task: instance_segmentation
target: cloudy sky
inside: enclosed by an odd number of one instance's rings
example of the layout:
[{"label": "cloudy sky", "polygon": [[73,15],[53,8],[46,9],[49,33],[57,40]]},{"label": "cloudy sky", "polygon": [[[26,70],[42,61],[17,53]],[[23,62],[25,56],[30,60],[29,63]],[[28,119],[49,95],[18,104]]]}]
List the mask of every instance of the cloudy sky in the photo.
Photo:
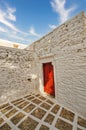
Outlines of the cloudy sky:
[{"label": "cloudy sky", "polygon": [[0,0],[0,39],[2,39],[25,44],[29,44],[36,40],[40,38],[44,35],[51,31],[56,27],[63,23],[70,18],[82,11],[85,11],[86,13],[86,0]]}]

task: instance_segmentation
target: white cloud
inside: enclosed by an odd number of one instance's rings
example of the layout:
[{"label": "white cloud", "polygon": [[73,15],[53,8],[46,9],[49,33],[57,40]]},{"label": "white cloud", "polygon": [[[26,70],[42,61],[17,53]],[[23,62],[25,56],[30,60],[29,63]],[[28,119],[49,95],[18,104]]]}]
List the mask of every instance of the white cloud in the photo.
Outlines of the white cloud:
[{"label": "white cloud", "polygon": [[0,23],[1,23],[13,30],[17,32],[19,32],[19,30],[10,22],[12,21],[16,21],[16,15],[15,17],[14,12],[17,10],[9,7],[8,6],[6,10],[4,10],[0,9]]},{"label": "white cloud", "polygon": [[58,26],[51,24],[49,24],[49,27],[52,29],[54,29]]},{"label": "white cloud", "polygon": [[1,5],[0,12],[0,38],[11,40],[14,40],[18,42],[26,43],[30,43],[34,40],[40,37],[41,36],[37,33],[36,32],[34,28],[35,27],[31,27],[29,30],[29,32],[25,32],[17,28],[14,24],[14,23],[17,24],[15,12],[16,12],[16,8],[13,8],[6,4],[5,5],[5,6],[6,7],[2,8],[4,5],[2,7]]},{"label": "white cloud", "polygon": [[13,25],[15,24],[11,23],[13,22],[11,21],[16,22],[16,16],[13,14],[17,11],[16,10],[15,8],[12,8],[8,6],[7,5],[6,10],[4,10],[0,9],[0,23],[1,23],[13,31],[14,31],[14,33],[18,32],[24,35],[28,35],[28,33],[22,31],[17,28],[15,28],[17,27]]},{"label": "white cloud", "polygon": [[39,37],[41,36],[37,33],[36,32],[34,28],[35,27],[30,27],[29,34],[37,37]]},{"label": "white cloud", "polygon": [[25,42],[25,41],[30,42],[31,42],[31,40],[27,38],[22,37],[21,35],[21,37],[16,35],[10,34],[9,33],[8,37],[13,37],[11,38],[15,39]]},{"label": "white cloud", "polygon": [[17,11],[15,10],[17,9],[8,7],[7,12],[8,14],[7,19],[14,21],[16,21],[16,16],[13,14]]},{"label": "white cloud", "polygon": [[0,32],[4,32],[4,33],[8,31],[2,27],[0,27]]},{"label": "white cloud", "polygon": [[70,16],[71,12],[74,11],[75,7],[71,7],[68,9],[65,8],[66,0],[51,0],[51,5],[55,12],[59,14],[60,18],[60,23],[62,23],[66,21]]},{"label": "white cloud", "polygon": [[14,25],[4,19],[0,19],[0,22],[4,24],[10,28],[11,29],[17,32],[19,31]]},{"label": "white cloud", "polygon": [[16,16],[13,14],[17,11],[16,10],[15,8],[12,8],[7,5],[6,5],[4,9],[4,11],[1,7],[0,10],[0,34],[4,33],[2,34],[5,34],[3,36],[9,39],[12,39],[10,38],[24,42],[26,41],[27,42],[31,42],[31,40],[27,38],[29,37],[26,37],[30,34],[29,33],[21,31],[21,30],[16,27],[13,23],[14,22],[16,22]]}]

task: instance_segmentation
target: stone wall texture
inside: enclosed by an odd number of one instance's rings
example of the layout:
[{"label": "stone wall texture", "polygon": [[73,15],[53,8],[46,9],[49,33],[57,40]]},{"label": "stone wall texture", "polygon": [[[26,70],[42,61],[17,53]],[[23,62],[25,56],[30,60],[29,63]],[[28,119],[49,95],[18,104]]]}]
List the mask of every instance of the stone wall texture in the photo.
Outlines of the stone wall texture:
[{"label": "stone wall texture", "polygon": [[[86,117],[86,16],[84,12],[81,12],[80,14],[69,20],[68,21],[61,25],[51,32],[37,41],[30,45],[27,49],[28,51],[28,48],[35,51],[38,57],[38,59],[36,63],[36,67],[38,79],[39,88],[40,90],[40,82],[43,82],[42,75],[43,70],[42,69],[42,64],[45,60],[46,63],[50,57],[53,58],[54,69],[55,73],[55,98],[59,103],[68,108],[76,112],[82,116]],[[39,66],[39,64],[40,65],[41,65],[41,70]]]},{"label": "stone wall texture", "polygon": [[57,102],[70,109],[74,111],[82,116],[86,117],[86,16],[84,12],[83,12],[78,15],[64,23],[48,34],[37,41],[33,43],[25,49],[24,50],[8,48],[6,47],[0,47],[0,103],[20,97],[29,93],[29,92],[39,90],[43,92],[44,91],[43,82],[43,63],[46,63],[51,61],[54,67],[55,93],[55,98]]},{"label": "stone wall texture", "polygon": [[23,96],[21,95],[25,95],[32,91],[34,91],[34,83],[32,77],[33,72],[34,74],[34,52],[30,51],[15,49],[3,47],[0,47],[0,103],[7,102],[9,100],[10,100]]}]

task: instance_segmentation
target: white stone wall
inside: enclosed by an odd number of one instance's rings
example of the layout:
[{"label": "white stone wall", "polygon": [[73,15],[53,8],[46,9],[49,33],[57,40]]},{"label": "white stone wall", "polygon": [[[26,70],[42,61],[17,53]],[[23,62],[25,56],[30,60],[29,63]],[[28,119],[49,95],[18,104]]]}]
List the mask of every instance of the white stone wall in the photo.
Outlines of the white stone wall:
[{"label": "white stone wall", "polygon": [[[35,50],[36,53],[38,57],[36,69],[35,69],[38,76],[39,90],[43,85],[43,76],[42,63],[44,62],[48,62],[48,58],[49,60],[50,58],[54,65],[55,77],[55,97],[58,102],[64,106],[76,112],[82,116],[86,117],[86,16],[83,12],[81,13],[70,20],[66,22],[57,28],[53,31],[34,43],[29,46],[30,49]],[[39,66],[40,66],[41,64],[41,70]],[[42,86],[40,84],[41,82]],[[53,61],[52,59],[53,56]]]},{"label": "white stone wall", "polygon": [[21,95],[25,95],[31,92],[32,91],[34,91],[34,79],[32,79],[32,77],[34,73],[34,53],[31,51],[22,50],[9,48],[4,47],[0,47],[0,103],[7,102],[9,100],[10,100],[23,96]]}]

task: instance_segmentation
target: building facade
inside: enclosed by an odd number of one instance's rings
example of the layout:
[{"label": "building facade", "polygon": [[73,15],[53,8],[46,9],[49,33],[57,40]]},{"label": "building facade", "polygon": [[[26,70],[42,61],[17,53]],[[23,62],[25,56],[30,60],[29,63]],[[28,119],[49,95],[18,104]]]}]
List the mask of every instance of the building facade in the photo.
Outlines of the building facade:
[{"label": "building facade", "polygon": [[[61,104],[76,112],[77,112],[86,117],[86,14],[83,12],[80,13],[80,14],[69,20],[63,24],[58,27],[54,30],[39,40],[30,45],[29,48],[30,49],[34,50],[34,51],[37,55],[38,59],[37,59],[35,64],[36,64],[35,72],[37,75],[36,86],[38,86],[39,91],[42,92],[46,92],[49,94],[55,95],[55,99]],[[54,81],[51,81],[49,77],[49,72],[51,72],[52,70],[53,74],[51,77],[54,78]],[[48,66],[49,69],[49,64],[51,64],[51,70],[48,70],[46,67]],[[53,85],[52,87],[52,82],[54,82]],[[43,67],[46,66],[45,68]],[[47,89],[48,86],[48,91]],[[52,69],[53,66],[53,70]]]},{"label": "building facade", "polygon": [[[0,103],[4,102],[5,101],[19,97],[19,95],[26,94],[31,91],[40,91],[41,93],[50,95],[54,97],[57,102],[84,117],[86,117],[86,13],[82,12],[66,22],[55,29],[51,32],[29,46],[25,49],[20,51],[20,50],[8,48],[1,47],[0,50],[0,95],[1,95],[0,99]],[[4,75],[5,80],[3,83],[3,76]],[[4,99],[4,95],[6,96]]]}]

